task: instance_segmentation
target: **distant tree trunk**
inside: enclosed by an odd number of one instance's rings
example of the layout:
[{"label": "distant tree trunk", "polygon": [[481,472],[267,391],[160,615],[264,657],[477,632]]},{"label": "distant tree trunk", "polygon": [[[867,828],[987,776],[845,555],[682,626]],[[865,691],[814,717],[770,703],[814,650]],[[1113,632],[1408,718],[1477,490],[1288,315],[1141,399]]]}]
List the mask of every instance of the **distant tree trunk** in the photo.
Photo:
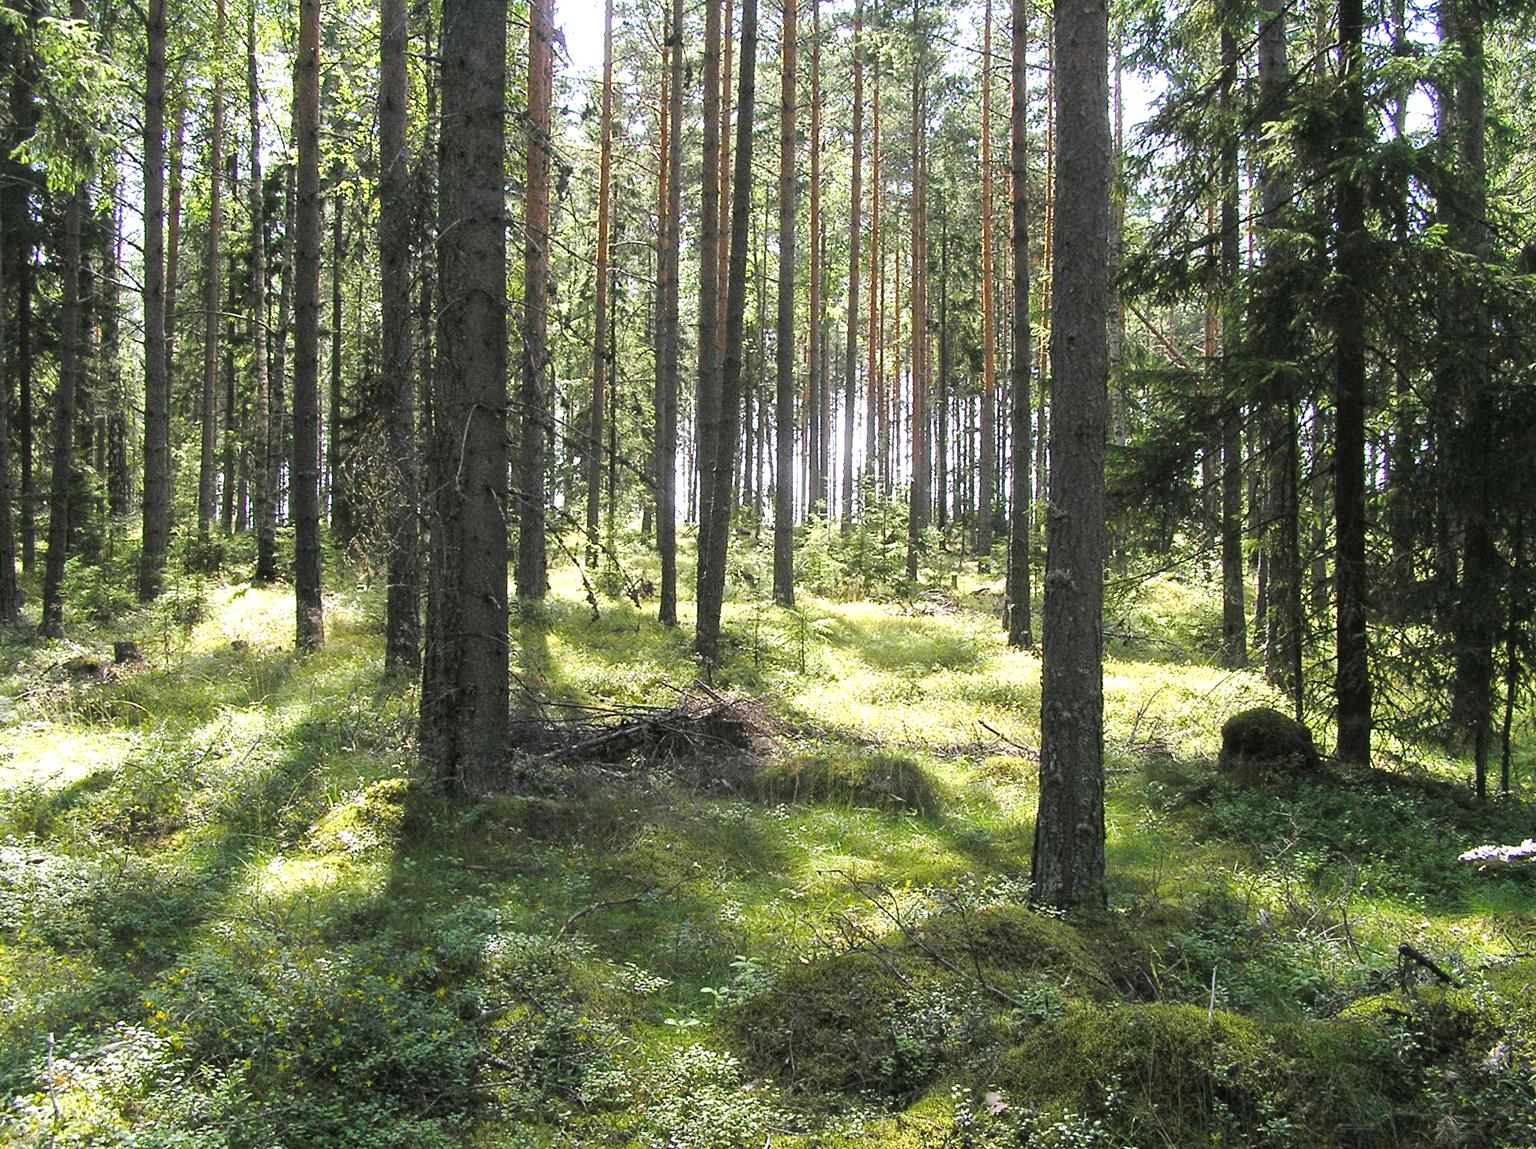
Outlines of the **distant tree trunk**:
[{"label": "distant tree trunk", "polygon": [[381,0],[379,119],[380,151],[380,205],[379,234],[383,376],[387,445],[385,464],[388,489],[387,529],[386,668],[418,668],[420,637],[419,608],[421,578],[418,515],[419,494],[415,408],[415,376],[412,366],[410,235],[411,231],[410,159],[407,142],[408,52],[408,20],[405,0]]},{"label": "distant tree trunk", "polygon": [[19,621],[20,600],[16,575],[15,530],[11,474],[11,377],[14,365],[6,339],[6,274],[5,263],[8,253],[8,244],[0,241],[0,371],[4,372],[0,380],[0,625],[13,626]]},{"label": "distant tree trunk", "polygon": [[343,312],[343,289],[346,256],[345,243],[346,190],[339,167],[333,170],[330,200],[331,216],[330,347],[328,363],[328,393],[329,433],[325,438],[325,464],[326,488],[329,494],[329,518],[333,539],[342,544],[351,540],[355,534],[345,450],[347,435],[344,391]]},{"label": "distant tree trunk", "polygon": [[863,47],[862,42],[863,0],[856,0],[854,22],[850,208],[847,318],[844,366],[844,414],[842,428],[841,506],[842,524],[845,531],[851,528],[855,511],[853,452],[858,354],[858,331],[860,320],[860,291],[863,99]]},{"label": "distant tree trunk", "polygon": [[1046,74],[1044,164],[1045,168],[1043,213],[1041,306],[1042,338],[1036,347],[1036,387],[1034,421],[1033,503],[1036,508],[1047,508],[1049,425],[1048,399],[1054,392],[1050,377],[1051,324],[1053,320],[1055,227],[1058,183],[1056,176],[1058,141],[1056,118],[1052,110],[1057,106],[1056,38],[1052,26],[1046,33]]},{"label": "distant tree trunk", "polygon": [[294,75],[294,132],[297,144],[297,187],[293,254],[294,266],[295,341],[293,393],[293,458],[291,470],[291,503],[295,534],[296,650],[317,651],[324,643],[320,530],[319,270],[321,238],[319,171],[319,77],[320,15],[319,0],[300,0],[299,42]]},{"label": "distant tree trunk", "polygon": [[1107,426],[1107,358],[1110,150],[1107,110],[1107,6],[1104,0],[1057,0],[1055,28],[1058,69],[1057,137],[1061,142],[1056,175],[1058,179],[1051,387],[1050,489],[1042,683],[1040,795],[1033,854],[1033,900],[1049,907],[1105,904],[1102,643],[1103,574],[1105,557],[1104,449]]},{"label": "distant tree trunk", "polygon": [[593,376],[589,437],[585,452],[587,560],[589,566],[596,566],[601,551],[599,540],[600,499],[604,457],[605,414],[608,401],[610,257],[613,79],[613,0],[605,0],[604,55],[600,123],[600,146],[594,317]]},{"label": "distant tree trunk", "polygon": [[949,379],[951,364],[948,298],[949,276],[949,243],[948,214],[941,199],[940,287],[939,314],[939,360],[936,385],[937,397],[935,408],[937,427],[937,466],[933,468],[936,487],[935,500],[938,529],[943,537],[949,524]]},{"label": "distant tree trunk", "polygon": [[[272,355],[269,376],[271,423],[269,464],[276,506],[274,517],[280,521],[284,518],[284,467],[290,467],[292,457],[287,379],[287,362],[289,335],[292,324],[295,263],[293,251],[296,228],[296,169],[289,164],[284,171],[284,191],[282,257],[277,324],[271,345]],[[292,492],[288,488],[287,514],[291,522]]]},{"label": "distant tree trunk", "polygon": [[[709,478],[715,486],[713,497],[722,508],[731,505],[730,489],[738,430],[736,413],[741,405],[747,258],[750,236],[757,24],[756,0],[744,0],[742,11],[741,63],[738,83],[737,134],[731,201],[731,234],[726,288],[727,298],[724,351],[721,368],[723,421],[714,471]],[[717,664],[720,616],[729,533],[724,531],[711,535],[713,581],[699,600],[696,649],[707,664]]]},{"label": "distant tree trunk", "polygon": [[176,104],[176,114],[168,158],[165,272],[165,353],[168,376],[174,381],[176,369],[174,352],[178,309],[178,287],[183,211],[186,121],[188,112],[186,97],[184,93]]},{"label": "distant tree trunk", "polygon": [[[204,323],[203,378],[200,409],[200,454],[197,519],[200,541],[206,545],[202,561],[212,559],[206,546],[216,511],[217,484],[219,335],[221,328],[221,276],[224,101],[223,70],[215,69],[209,128],[208,161],[209,195],[204,277]],[[222,55],[225,42],[226,13],[224,0],[218,0],[214,46],[215,56]]]},{"label": "distant tree trunk", "polygon": [[779,193],[779,261],[776,363],[776,423],[777,473],[775,497],[773,597],[777,603],[786,606],[794,605],[793,510],[795,396],[794,370],[796,181],[795,160],[797,96],[797,62],[796,0],[784,0],[782,31]]},{"label": "distant tree trunk", "polygon": [[825,339],[826,330],[824,268],[824,233],[821,205],[821,151],[822,147],[820,50],[821,46],[820,0],[811,0],[812,30],[810,40],[810,177],[808,214],[809,250],[808,254],[809,310],[808,380],[812,400],[808,414],[815,430],[811,444],[811,489],[807,504],[809,515],[825,517],[832,506],[828,443],[831,432],[830,394]]},{"label": "distant tree trunk", "polygon": [[[237,467],[240,439],[240,415],[235,373],[236,316],[240,307],[238,275],[230,274],[227,278],[226,302],[220,324],[224,334],[222,340],[224,366],[222,411],[224,424],[219,450],[222,479],[220,485],[220,521],[222,533],[227,537],[234,533],[236,518],[236,499],[238,486]],[[237,150],[232,150],[226,159],[227,191],[234,202],[238,202]]]},{"label": "distant tree trunk", "polygon": [[165,101],[167,30],[165,0],[148,0],[146,24],[147,43],[144,136],[144,461],[141,547],[137,589],[140,601],[150,601],[160,594],[170,531],[171,484],[170,465],[170,382],[166,333],[165,200]]},{"label": "distant tree trunk", "polygon": [[[1242,539],[1243,527],[1243,481],[1241,441],[1241,403],[1234,371],[1237,329],[1235,292],[1240,267],[1238,201],[1239,155],[1235,123],[1222,143],[1219,235],[1221,356],[1219,378],[1222,388],[1223,421],[1221,433],[1221,559],[1223,592],[1222,665],[1235,668],[1247,665],[1247,637]],[[1238,51],[1234,25],[1236,13],[1223,5],[1220,35],[1221,66],[1221,98],[1225,123],[1232,124],[1232,102],[1238,64]]]},{"label": "distant tree trunk", "polygon": [[993,471],[995,430],[994,417],[996,406],[996,340],[993,291],[991,134],[992,40],[992,2],[985,0],[983,29],[980,162],[981,166],[981,281],[983,341],[983,371],[980,426],[982,445],[979,480],[980,494],[977,524],[976,549],[984,566],[992,546],[995,480]]},{"label": "distant tree trunk", "polygon": [[252,481],[257,548],[254,581],[268,584],[278,577],[275,532],[275,476],[270,469],[271,403],[268,370],[268,349],[264,196],[261,162],[260,99],[256,1],[250,0],[247,28],[247,90],[250,122],[249,197],[251,221],[251,319],[252,363],[254,382],[252,440]]},{"label": "distant tree trunk", "polygon": [[880,399],[882,383],[879,355],[881,346],[882,250],[880,227],[881,176],[880,165],[880,87],[879,60],[877,54],[873,66],[869,248],[869,291],[866,370],[865,374],[866,424],[865,474],[867,490],[865,512],[878,496],[883,475],[880,456]]},{"label": "distant tree trunk", "polygon": [[1028,165],[1027,143],[1028,117],[1027,62],[1028,34],[1028,0],[1012,0],[1010,155],[1011,183],[1013,308],[1011,318],[1010,390],[1009,401],[1011,441],[1008,563],[1004,612],[1009,646],[1021,648],[1032,647],[1030,547],[1030,463],[1031,449],[1030,372],[1031,364]]},{"label": "distant tree trunk", "polygon": [[77,396],[80,372],[81,250],[84,189],[70,191],[65,205],[62,298],[60,318],[60,363],[54,402],[54,445],[50,488],[48,537],[42,605],[41,634],[53,638],[63,638],[63,614],[62,587],[70,537],[70,512]]},{"label": "distant tree trunk", "polygon": [[457,793],[485,784],[505,755],[509,699],[506,504],[508,483],[505,186],[506,0],[445,0],[442,16],[440,172],[438,250],[440,302],[434,370],[430,497],[431,560],[429,564],[427,638],[421,698],[421,753],[442,788]]}]

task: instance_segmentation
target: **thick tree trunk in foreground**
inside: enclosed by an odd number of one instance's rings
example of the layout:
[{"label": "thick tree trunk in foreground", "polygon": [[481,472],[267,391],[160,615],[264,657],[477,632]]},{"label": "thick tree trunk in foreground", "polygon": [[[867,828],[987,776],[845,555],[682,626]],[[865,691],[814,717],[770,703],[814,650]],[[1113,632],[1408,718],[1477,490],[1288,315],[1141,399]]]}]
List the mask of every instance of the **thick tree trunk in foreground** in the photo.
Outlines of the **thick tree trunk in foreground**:
[{"label": "thick tree trunk in foreground", "polygon": [[452,793],[475,789],[489,779],[504,757],[508,717],[507,450],[505,162],[506,0],[446,0],[443,10],[438,266],[440,302],[434,370],[430,500],[431,561],[429,567],[427,638],[421,701],[421,754],[441,786]]},{"label": "thick tree trunk in foreground", "polygon": [[291,473],[291,506],[295,533],[296,647],[302,651],[317,650],[324,642],[321,569],[320,514],[319,274],[321,235],[319,176],[319,71],[320,17],[319,0],[301,0],[298,49],[294,83],[294,131],[298,148],[294,246],[294,275],[295,340],[293,394],[294,439]]},{"label": "thick tree trunk in foreground", "polygon": [[1110,148],[1107,112],[1107,6],[1104,0],[1057,0],[1056,18],[1058,181],[1051,361],[1050,515],[1048,525],[1041,716],[1042,733],[1039,811],[1035,831],[1032,876],[1036,903],[1051,906],[1103,905],[1105,900],[1102,641],[1103,571],[1106,554],[1104,452],[1107,423],[1107,353]]}]

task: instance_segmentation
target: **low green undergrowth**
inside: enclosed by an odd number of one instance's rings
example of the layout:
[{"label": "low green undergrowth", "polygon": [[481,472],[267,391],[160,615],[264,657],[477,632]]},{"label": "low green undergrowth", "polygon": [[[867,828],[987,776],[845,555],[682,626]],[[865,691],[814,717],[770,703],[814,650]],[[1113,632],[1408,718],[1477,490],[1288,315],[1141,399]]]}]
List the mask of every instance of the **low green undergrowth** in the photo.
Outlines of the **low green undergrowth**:
[{"label": "low green undergrowth", "polygon": [[[812,590],[792,612],[765,601],[760,553],[740,555],[726,614],[728,657],[714,688],[759,697],[782,728],[776,749],[756,763],[513,761],[504,790],[464,804],[436,796],[413,757],[414,690],[380,668],[380,590],[358,585],[328,599],[329,643],[319,655],[294,655],[288,594],[186,576],[158,606],[137,609],[98,574],[79,570],[70,642],[4,635],[0,651],[0,1142],[41,1146],[634,1146],[643,1149],[1247,1145],[1267,1147],[1532,1144],[1536,889],[1519,875],[1479,873],[1455,860],[1469,846],[1530,836],[1532,808],[1516,801],[1480,806],[1444,777],[1327,766],[1301,777],[1251,778],[1216,769],[1224,719],[1275,700],[1258,678],[1209,666],[1214,592],[1170,578],[1114,602],[1106,686],[1110,903],[1101,913],[1060,917],[1026,909],[1037,770],[1038,657],[1005,648],[989,607],[997,581],[950,556],[936,585],[907,586],[886,538],[873,529],[845,546],[825,532],[806,548]],[[550,602],[515,619],[511,655],[520,681],[552,703],[666,705],[695,675],[684,631],[659,627],[647,606],[603,599],[596,619],[575,578],[561,574]],[[145,661],[112,666],[111,641],[137,640]],[[1399,953],[1403,943],[1454,981]]]}]

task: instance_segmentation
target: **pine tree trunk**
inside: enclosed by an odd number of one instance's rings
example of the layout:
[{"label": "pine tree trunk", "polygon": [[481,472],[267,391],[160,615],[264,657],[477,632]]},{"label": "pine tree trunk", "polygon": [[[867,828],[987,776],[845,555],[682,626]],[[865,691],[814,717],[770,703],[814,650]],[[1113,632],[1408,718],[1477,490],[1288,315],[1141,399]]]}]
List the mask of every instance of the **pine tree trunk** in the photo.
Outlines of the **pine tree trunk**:
[{"label": "pine tree trunk", "polygon": [[300,0],[299,42],[294,75],[294,127],[298,156],[293,258],[295,326],[293,398],[293,459],[291,469],[291,504],[295,533],[296,649],[314,652],[324,644],[321,566],[320,513],[319,273],[321,238],[319,171],[319,79],[320,15],[319,0]]},{"label": "pine tree trunk", "polygon": [[160,594],[170,532],[170,380],[166,336],[165,200],[165,103],[167,30],[165,0],[148,0],[146,27],[147,43],[144,136],[144,473],[141,546],[137,588],[140,601],[150,601]]},{"label": "pine tree trunk", "polygon": [[881,366],[879,356],[881,345],[881,306],[883,301],[882,250],[880,227],[881,177],[880,164],[880,86],[879,63],[877,55],[874,63],[872,113],[869,248],[869,292],[867,346],[867,362],[864,382],[866,395],[866,436],[865,463],[866,503],[872,503],[878,496],[883,475],[880,454],[880,396],[882,392]]},{"label": "pine tree trunk", "polygon": [[729,532],[733,506],[728,494],[724,504],[715,505],[716,484],[713,480],[715,469],[722,461],[719,454],[722,421],[726,418],[721,395],[720,342],[721,152],[721,42],[722,38],[720,0],[707,0],[705,7],[704,111],[699,254],[697,421],[700,525],[695,587],[696,602],[707,599],[716,576],[711,565],[718,550],[713,544],[716,532]]},{"label": "pine tree trunk", "polygon": [[[82,226],[84,189],[76,189],[69,194],[65,206],[61,304],[59,342],[60,352],[58,379],[54,400],[54,444],[51,471],[47,549],[41,612],[41,634],[53,638],[63,638],[63,614],[62,587],[70,538],[70,513],[77,397],[80,383]],[[74,9],[81,10],[80,0],[75,0]]]},{"label": "pine tree trunk", "polygon": [[679,288],[683,55],[682,0],[674,0],[667,39],[672,54],[668,92],[663,173],[662,249],[658,269],[658,285],[662,298],[659,336],[661,353],[657,371],[655,464],[656,480],[656,535],[661,565],[659,618],[665,625],[677,624],[676,485],[679,333]]},{"label": "pine tree trunk", "polygon": [[[1295,366],[1291,360],[1289,270],[1292,258],[1287,235],[1287,220],[1292,193],[1292,179],[1275,156],[1262,159],[1259,228],[1264,256],[1259,299],[1254,317],[1255,355],[1269,379],[1261,394],[1266,471],[1264,620],[1266,629],[1265,675],[1270,684],[1290,697],[1296,719],[1302,718],[1303,688],[1301,669],[1302,608],[1299,546],[1297,404]],[[1269,120],[1279,115],[1290,84],[1286,39],[1286,14],[1280,0],[1263,0],[1259,45],[1260,112]]]},{"label": "pine tree trunk", "polygon": [[[928,375],[926,201],[926,184],[925,55],[920,49],[914,53],[911,132],[912,178],[912,286],[910,303],[912,324],[911,369],[911,404],[909,412],[912,469],[909,507],[906,568],[908,580],[917,580],[920,554],[925,548],[923,536],[931,520],[930,450],[927,404]],[[923,43],[919,22],[921,0],[913,0],[912,19],[915,45]]]},{"label": "pine tree trunk", "polygon": [[408,53],[408,20],[405,0],[381,0],[379,120],[380,151],[379,226],[381,328],[387,457],[384,461],[388,491],[385,659],[387,669],[417,668],[420,664],[419,604],[421,584],[415,376],[412,365],[410,237],[411,221],[410,159],[407,145]]},{"label": "pine tree trunk", "polygon": [[863,15],[863,0],[856,0],[854,20],[852,122],[848,284],[845,355],[844,360],[844,410],[841,438],[841,522],[845,532],[851,528],[855,512],[854,495],[854,431],[857,395],[858,331],[860,320],[860,292],[863,102],[863,80],[864,58],[862,39]]},{"label": "pine tree trunk", "polygon": [[[1223,593],[1222,664],[1234,668],[1247,665],[1247,636],[1242,538],[1243,526],[1243,481],[1241,441],[1241,402],[1235,371],[1237,322],[1235,293],[1240,266],[1238,205],[1239,154],[1235,123],[1222,145],[1219,230],[1220,304],[1220,382],[1224,414],[1221,432],[1221,560]],[[1220,43],[1222,72],[1220,92],[1225,123],[1231,124],[1233,92],[1238,64],[1238,51],[1234,25],[1237,14],[1223,7]]]},{"label": "pine tree trunk", "polygon": [[610,256],[612,161],[613,51],[613,0],[605,0],[604,57],[599,134],[600,144],[594,316],[593,373],[590,426],[585,452],[587,561],[589,567],[596,567],[600,553],[599,536],[600,499],[604,459],[605,414],[608,401]]},{"label": "pine tree trunk", "polygon": [[252,366],[254,381],[252,440],[252,480],[257,549],[253,580],[259,583],[270,583],[278,577],[275,532],[275,475],[270,471],[271,403],[268,369],[268,333],[266,321],[266,267],[264,201],[261,161],[260,98],[256,3],[251,1],[247,26],[247,90],[250,121],[249,196],[251,222],[251,316]]},{"label": "pine tree trunk", "polygon": [[1009,646],[1027,649],[1033,645],[1031,618],[1030,471],[1031,444],[1030,379],[1031,364],[1028,166],[1027,140],[1028,118],[1027,58],[1028,43],[1028,0],[1012,0],[1010,155],[1011,186],[1013,307],[1010,328],[1011,342],[1009,412],[1011,432],[1009,546],[1004,614]]},{"label": "pine tree trunk", "polygon": [[784,0],[782,28],[778,245],[779,257],[776,333],[776,465],[773,599],[782,606],[794,605],[793,517],[795,396],[794,362],[796,198],[795,157],[797,100],[797,55],[796,0]]},{"label": "pine tree trunk", "polygon": [[350,496],[345,451],[347,434],[343,382],[343,282],[345,271],[345,228],[346,194],[339,167],[332,172],[331,217],[331,277],[328,390],[329,433],[325,436],[326,486],[329,496],[329,519],[333,540],[342,545],[351,540],[355,532]]},{"label": "pine tree trunk", "polygon": [[[1370,761],[1372,687],[1369,670],[1367,631],[1366,502],[1366,332],[1365,281],[1370,254],[1370,238],[1366,229],[1364,188],[1358,179],[1346,174],[1337,184],[1337,318],[1334,471],[1335,536],[1337,756],[1342,762],[1366,764]],[[1346,152],[1363,160],[1371,142],[1367,133],[1364,79],[1364,17],[1362,0],[1339,0],[1338,15],[1342,146]]]},{"label": "pine tree trunk", "polygon": [[[203,562],[213,561],[207,545],[216,511],[217,484],[219,335],[221,328],[221,277],[224,102],[223,69],[215,69],[209,128],[208,161],[209,194],[206,248],[204,266],[204,319],[203,382],[199,409],[200,429],[200,453],[197,518],[200,539],[204,545]],[[215,56],[222,56],[225,42],[226,13],[224,0],[218,0],[214,46]]]},{"label": "pine tree trunk", "polygon": [[439,317],[433,373],[429,567],[426,651],[421,698],[421,754],[439,784],[451,793],[477,790],[493,777],[505,754],[509,700],[506,506],[508,481],[505,187],[506,0],[445,0],[442,13],[440,173],[438,244]]},{"label": "pine tree trunk", "polygon": [[1033,851],[1033,900],[1049,907],[1105,904],[1102,640],[1103,576],[1105,554],[1104,447],[1107,429],[1110,147],[1107,108],[1107,6],[1104,0],[1056,0],[1058,184],[1051,357],[1050,517],[1048,523],[1041,714],[1040,796]]},{"label": "pine tree trunk", "polygon": [[525,211],[524,288],[522,327],[522,383],[519,411],[518,545],[515,581],[519,597],[542,599],[547,591],[545,504],[545,449],[550,423],[550,401],[548,337],[551,141],[553,54],[550,0],[532,0],[528,58],[528,102],[529,116]]},{"label": "pine tree trunk", "polygon": [[994,414],[996,405],[996,339],[993,291],[991,133],[992,2],[985,0],[984,13],[981,84],[981,219],[980,223],[983,368],[981,416],[980,507],[977,523],[976,550],[984,569],[992,546],[994,494],[996,486],[993,469]]},{"label": "pine tree trunk", "polygon": [[[744,0],[742,14],[741,62],[739,80],[735,166],[732,181],[730,243],[726,290],[727,300],[724,351],[721,367],[722,426],[714,470],[709,477],[715,488],[712,497],[718,507],[728,508],[732,502],[730,488],[738,432],[737,413],[741,407],[747,260],[750,234],[757,27],[757,0]],[[718,662],[720,618],[729,533],[722,530],[711,535],[709,565],[715,576],[707,586],[701,585],[697,611],[696,649],[705,662],[712,666]]]}]

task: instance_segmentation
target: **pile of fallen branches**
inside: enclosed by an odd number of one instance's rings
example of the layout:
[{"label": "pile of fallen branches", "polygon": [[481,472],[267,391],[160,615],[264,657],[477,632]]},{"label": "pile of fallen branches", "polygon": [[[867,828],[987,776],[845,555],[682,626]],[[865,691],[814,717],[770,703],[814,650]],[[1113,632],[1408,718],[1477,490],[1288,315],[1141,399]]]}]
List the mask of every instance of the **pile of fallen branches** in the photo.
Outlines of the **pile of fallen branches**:
[{"label": "pile of fallen branches", "polygon": [[629,705],[613,707],[575,706],[547,706],[543,718],[523,721],[519,743],[532,752],[529,767],[603,765],[635,769],[667,770],[683,780],[703,784],[722,784],[731,789],[773,751],[781,727],[756,700],[718,692],[703,682],[677,691],[677,702],[666,706]]}]

